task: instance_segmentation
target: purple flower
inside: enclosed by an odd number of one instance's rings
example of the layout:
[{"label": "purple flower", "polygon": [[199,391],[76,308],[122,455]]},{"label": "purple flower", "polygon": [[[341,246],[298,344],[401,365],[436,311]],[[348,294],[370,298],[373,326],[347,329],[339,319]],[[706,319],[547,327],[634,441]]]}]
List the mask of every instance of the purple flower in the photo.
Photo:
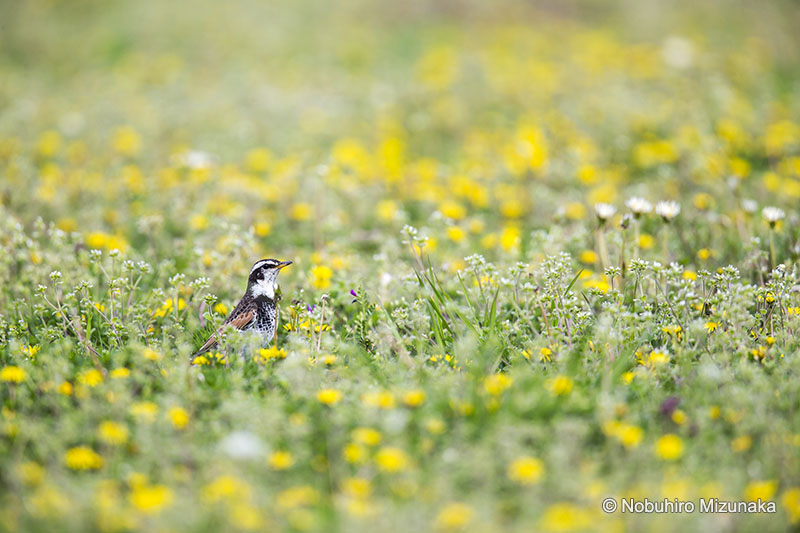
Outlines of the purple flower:
[{"label": "purple flower", "polygon": [[351,288],[350,293],[352,296],[357,298],[358,296],[355,290],[356,289],[352,289]]}]

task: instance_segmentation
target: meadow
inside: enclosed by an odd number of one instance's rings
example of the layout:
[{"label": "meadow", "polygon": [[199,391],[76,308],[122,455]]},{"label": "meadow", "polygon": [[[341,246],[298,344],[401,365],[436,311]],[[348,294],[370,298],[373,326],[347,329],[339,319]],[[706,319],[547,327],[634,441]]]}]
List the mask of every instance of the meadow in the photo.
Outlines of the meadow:
[{"label": "meadow", "polygon": [[[732,7],[726,2],[365,2],[121,2],[34,0],[0,6],[0,280],[0,531],[785,531],[800,528],[800,43],[796,3],[777,1]],[[280,329],[273,347],[242,347],[249,339],[229,332],[219,348],[196,359],[191,355],[237,304],[254,261],[268,257],[295,262],[281,273]],[[774,513],[606,514],[600,503],[607,499],[774,502]]]}]

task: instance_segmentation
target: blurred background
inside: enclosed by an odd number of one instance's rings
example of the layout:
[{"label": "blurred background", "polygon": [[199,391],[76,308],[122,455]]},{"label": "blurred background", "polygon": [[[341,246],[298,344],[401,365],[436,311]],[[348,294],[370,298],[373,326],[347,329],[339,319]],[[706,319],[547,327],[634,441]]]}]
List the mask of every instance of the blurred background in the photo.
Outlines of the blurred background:
[{"label": "blurred background", "polygon": [[[371,137],[389,120],[414,134],[408,138],[415,154],[442,154],[440,147],[459,144],[473,127],[495,127],[510,123],[536,101],[563,112],[564,106],[602,113],[604,99],[623,100],[630,112],[647,110],[648,102],[619,93],[626,87],[608,87],[609,78],[621,70],[638,68],[640,77],[657,76],[662,52],[677,56],[672,61],[693,69],[692,76],[702,76],[707,50],[726,56],[731,68],[749,57],[763,69],[765,61],[777,67],[769,76],[791,72],[798,59],[798,5],[788,1],[755,2],[621,1],[579,0],[540,2],[419,1],[391,2],[350,0],[333,5],[320,1],[157,2],[8,0],[0,3],[0,64],[3,74],[0,83],[0,131],[27,139],[50,127],[100,146],[119,124],[131,124],[145,137],[148,148],[168,153],[177,143],[237,157],[242,148],[258,142],[280,150],[324,150],[340,135]],[[577,86],[594,88],[578,102],[566,98]]]}]

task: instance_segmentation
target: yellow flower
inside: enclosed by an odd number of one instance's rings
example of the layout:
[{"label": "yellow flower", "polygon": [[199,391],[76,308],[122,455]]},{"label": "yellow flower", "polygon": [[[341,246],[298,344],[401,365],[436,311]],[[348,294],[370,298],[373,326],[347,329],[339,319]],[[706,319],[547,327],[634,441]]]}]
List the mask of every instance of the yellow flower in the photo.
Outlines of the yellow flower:
[{"label": "yellow flower", "polygon": [[148,401],[143,401],[141,402],[137,402],[131,405],[130,412],[133,416],[145,422],[151,422],[155,420],[156,415],[158,412],[158,407],[155,403]]},{"label": "yellow flower", "polygon": [[324,290],[330,287],[333,273],[332,269],[330,267],[323,265],[315,265],[311,271],[311,283],[314,288],[320,290]]},{"label": "yellow flower", "polygon": [[202,214],[195,214],[190,217],[189,221],[189,225],[191,229],[196,230],[203,230],[207,228],[209,224],[208,218]]},{"label": "yellow flower", "polygon": [[642,233],[639,237],[638,244],[639,248],[644,250],[648,250],[652,248],[655,244],[655,238],[651,235]]},{"label": "yellow flower", "polygon": [[263,173],[268,169],[272,158],[272,155],[268,149],[264,148],[256,148],[248,151],[246,158],[246,165],[248,170],[257,173]]},{"label": "yellow flower", "polygon": [[162,356],[160,353],[150,348],[145,348],[142,354],[144,358],[149,360],[152,361],[158,361]]},{"label": "yellow flower", "polygon": [[444,421],[438,418],[430,418],[425,421],[425,426],[426,430],[432,434],[437,435],[441,434],[445,431],[446,427]]},{"label": "yellow flower", "polygon": [[363,446],[353,443],[349,443],[343,450],[343,456],[349,463],[355,464],[362,463],[364,460],[366,455],[366,451]]},{"label": "yellow flower", "polygon": [[259,355],[262,363],[266,363],[268,361],[272,359],[285,359],[287,355],[286,349],[279,349],[274,345],[267,348],[261,348],[259,351]]},{"label": "yellow flower", "polygon": [[447,237],[454,242],[458,243],[463,241],[466,237],[466,233],[464,229],[458,226],[450,226],[446,229]]},{"label": "yellow flower", "polygon": [[297,221],[306,221],[310,220],[313,214],[313,208],[309,203],[300,202],[302,203],[297,203],[292,206],[289,214],[291,219]]},{"label": "yellow flower", "polygon": [[173,499],[173,494],[170,488],[163,485],[136,484],[132,488],[129,497],[130,503],[137,509],[145,514],[157,514],[172,503]]},{"label": "yellow flower", "polygon": [[50,158],[57,154],[62,144],[62,139],[60,134],[54,130],[47,130],[40,135],[37,144],[37,153],[43,157]]},{"label": "yellow flower", "polygon": [[598,262],[599,258],[597,253],[591,250],[585,250],[580,253],[579,258],[580,262],[587,264],[593,264]]},{"label": "yellow flower", "polygon": [[60,384],[58,388],[58,392],[66,396],[69,396],[73,394],[73,387],[71,383],[65,381]]},{"label": "yellow flower", "polygon": [[658,456],[665,460],[671,461],[679,459],[684,454],[684,447],[682,439],[678,436],[674,434],[667,434],[658,439],[655,445],[655,451]]},{"label": "yellow flower", "polygon": [[111,421],[104,421],[98,428],[98,436],[104,443],[116,445],[123,444],[128,440],[128,430],[126,426],[117,422]]},{"label": "yellow flower", "polygon": [[521,231],[519,227],[514,225],[508,225],[503,228],[500,237],[500,245],[505,251],[510,252],[519,246],[521,238]]},{"label": "yellow flower", "polygon": [[650,354],[648,358],[647,364],[652,368],[663,365],[669,362],[669,355],[666,351],[658,349],[660,350],[653,350]]},{"label": "yellow flower", "polygon": [[363,478],[351,477],[343,480],[342,487],[343,492],[353,497],[361,499],[369,497],[372,490],[372,488],[369,480]]},{"label": "yellow flower", "polygon": [[381,442],[382,436],[380,432],[371,428],[361,427],[353,430],[352,435],[353,439],[355,442],[369,446],[376,446]]},{"label": "yellow flower", "polygon": [[553,396],[563,396],[567,395],[572,391],[573,385],[572,379],[563,375],[558,375],[548,380],[546,384],[547,388]]},{"label": "yellow flower", "polygon": [[752,438],[748,435],[743,435],[734,439],[731,443],[731,448],[734,452],[739,453],[745,452],[751,448],[752,444]]},{"label": "yellow flower", "polygon": [[763,501],[767,501],[771,500],[777,491],[778,483],[776,480],[765,480],[763,481],[754,481],[749,483],[745,488],[744,495],[745,500],[750,501],[756,501],[760,499]]},{"label": "yellow flower", "polygon": [[404,470],[409,466],[410,461],[406,453],[401,449],[394,447],[383,447],[375,454],[375,463],[381,471],[392,473]]},{"label": "yellow flower", "polygon": [[420,389],[416,389],[414,390],[408,391],[403,394],[403,403],[408,407],[414,408],[420,406],[424,403],[426,399],[426,395],[424,391]]},{"label": "yellow flower", "polygon": [[171,423],[175,429],[183,429],[188,423],[190,418],[188,412],[184,409],[180,407],[171,407],[168,412],[168,417]]},{"label": "yellow flower", "polygon": [[114,149],[118,154],[129,157],[137,155],[141,148],[141,140],[137,132],[133,128],[126,126],[117,129],[114,134],[112,144]]},{"label": "yellow flower", "polygon": [[122,379],[126,378],[130,376],[130,370],[125,367],[121,367],[115,369],[110,372],[109,376],[113,379]]},{"label": "yellow flower", "polygon": [[334,405],[339,402],[342,396],[341,392],[335,389],[321,389],[317,394],[317,400],[322,403],[330,406]]},{"label": "yellow flower", "polygon": [[286,509],[290,509],[315,504],[319,499],[319,494],[317,490],[312,487],[305,485],[289,488],[279,493],[276,498],[276,502],[278,507]]},{"label": "yellow flower", "polygon": [[261,221],[254,224],[253,229],[255,235],[259,237],[264,237],[268,236],[271,232],[272,228],[268,222]]},{"label": "yellow flower", "polygon": [[474,515],[474,510],[467,504],[455,502],[447,505],[439,512],[436,518],[436,528],[443,530],[456,530],[465,528],[473,521]]},{"label": "yellow flower", "polygon": [[448,201],[443,203],[439,206],[439,210],[442,214],[444,216],[453,220],[458,221],[462,219],[466,216],[466,210],[461,204],[452,201]]},{"label": "yellow flower", "polygon": [[90,369],[79,374],[77,379],[79,383],[86,385],[90,387],[94,387],[103,382],[103,378],[102,373],[96,369]]},{"label": "yellow flower", "polygon": [[710,333],[711,333],[717,330],[719,323],[711,321],[709,321],[705,323],[705,329]]},{"label": "yellow flower", "polygon": [[586,214],[586,209],[585,205],[579,202],[569,202],[564,207],[564,215],[570,220],[580,220],[584,218]]},{"label": "yellow flower", "polygon": [[291,467],[294,463],[294,459],[291,453],[287,451],[276,451],[271,454],[268,460],[268,463],[271,468],[275,470],[285,470]]},{"label": "yellow flower", "polygon": [[203,489],[203,499],[208,502],[215,503],[226,500],[230,502],[243,500],[250,497],[251,490],[249,485],[245,482],[231,475],[223,475],[206,484]]},{"label": "yellow flower", "polygon": [[637,447],[643,438],[643,431],[639,426],[628,424],[621,424],[618,430],[617,436],[618,438],[625,448],[632,449]]},{"label": "yellow flower", "polygon": [[22,368],[12,365],[3,367],[0,371],[0,381],[11,383],[20,383],[26,379],[26,372]]},{"label": "yellow flower", "polygon": [[39,485],[44,480],[46,472],[44,468],[36,462],[27,461],[20,464],[18,471],[18,474],[21,480],[27,485],[32,486]]},{"label": "yellow flower", "polygon": [[385,222],[388,222],[394,219],[398,211],[397,203],[391,200],[385,200],[378,202],[376,208],[376,213],[379,219]]},{"label": "yellow flower", "polygon": [[378,392],[370,392],[362,395],[361,400],[365,405],[372,407],[383,409],[391,409],[395,407],[395,399],[393,394],[388,391],[382,391]]},{"label": "yellow flower", "polygon": [[544,465],[540,460],[529,456],[523,456],[514,460],[509,466],[507,470],[507,476],[513,481],[523,485],[533,485],[540,481],[544,473]]},{"label": "yellow flower", "polygon": [[440,44],[426,49],[422,55],[418,60],[415,67],[416,73],[416,79],[426,88],[432,90],[444,90],[458,79],[460,68],[458,54],[451,45]]},{"label": "yellow flower", "polygon": [[790,523],[795,524],[800,523],[800,487],[794,487],[785,491],[782,498],[783,505],[786,510]]},{"label": "yellow flower", "polygon": [[85,446],[77,446],[69,449],[64,456],[64,462],[70,469],[77,470],[90,470],[99,469],[103,464],[103,458],[91,449]]},{"label": "yellow flower", "polygon": [[556,503],[547,508],[541,520],[541,530],[558,532],[569,531],[580,531],[592,529],[593,519],[592,514],[570,503]]},{"label": "yellow flower", "polygon": [[242,502],[234,502],[230,507],[229,514],[232,525],[237,529],[250,531],[265,530],[262,516],[259,509],[248,503]]},{"label": "yellow flower", "polygon": [[510,377],[505,374],[495,374],[486,377],[483,382],[484,388],[486,392],[493,396],[499,396],[512,385],[513,381]]},{"label": "yellow flower", "polygon": [[42,348],[38,345],[23,345],[20,350],[22,354],[32,359],[40,350]]}]

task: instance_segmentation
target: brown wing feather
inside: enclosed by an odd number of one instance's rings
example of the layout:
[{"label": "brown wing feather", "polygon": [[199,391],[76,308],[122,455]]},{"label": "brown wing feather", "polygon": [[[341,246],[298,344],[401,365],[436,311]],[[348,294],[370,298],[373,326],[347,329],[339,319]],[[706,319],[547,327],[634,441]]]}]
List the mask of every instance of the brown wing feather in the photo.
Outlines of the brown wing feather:
[{"label": "brown wing feather", "polygon": [[193,356],[193,358],[206,352],[218,344],[218,334],[227,326],[232,326],[238,330],[243,330],[255,319],[257,306],[253,299],[243,298],[237,306],[226,319],[223,324],[200,348]]}]

